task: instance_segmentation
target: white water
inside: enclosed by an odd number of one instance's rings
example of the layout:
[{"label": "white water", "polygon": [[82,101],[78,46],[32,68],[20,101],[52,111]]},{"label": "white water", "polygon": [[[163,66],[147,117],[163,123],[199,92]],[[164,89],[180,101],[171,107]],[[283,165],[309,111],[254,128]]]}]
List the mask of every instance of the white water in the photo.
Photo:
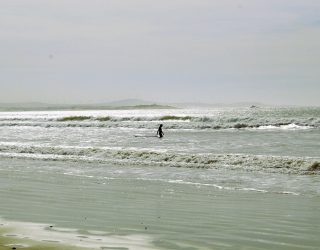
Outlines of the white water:
[{"label": "white water", "polygon": [[[319,108],[297,109],[291,108],[250,110],[252,109],[228,109],[208,110],[78,111],[36,112],[0,112],[0,216],[15,229],[17,238],[25,236],[37,241],[52,240],[76,246],[87,246],[91,249],[119,247],[126,249],[206,249],[317,249],[320,243],[318,238],[320,214],[319,209],[320,185],[319,170],[309,168],[320,160],[320,149]],[[73,227],[75,233],[62,234],[45,230],[45,225],[35,223],[51,224],[63,231]],[[165,137],[161,139],[154,137],[137,137],[133,135],[154,135],[160,122],[164,124]],[[101,242],[90,241],[92,229],[102,231],[105,239]],[[88,116],[83,120],[70,120],[75,116]],[[84,236],[85,242],[76,241],[79,235]],[[33,232],[27,230],[34,227]]]}]

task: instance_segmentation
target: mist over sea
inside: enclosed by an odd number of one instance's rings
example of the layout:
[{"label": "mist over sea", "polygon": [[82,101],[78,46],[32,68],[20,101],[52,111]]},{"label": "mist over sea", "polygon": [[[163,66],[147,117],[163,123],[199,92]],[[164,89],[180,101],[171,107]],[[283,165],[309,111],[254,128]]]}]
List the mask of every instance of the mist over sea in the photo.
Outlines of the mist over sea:
[{"label": "mist over sea", "polygon": [[[86,247],[90,249],[318,249],[320,228],[320,174],[320,108],[314,107],[305,108],[283,107],[220,108],[205,109],[111,110],[87,111],[50,111],[0,112],[0,232],[12,244],[25,244],[31,247],[37,244],[54,244],[63,249]],[[159,124],[163,124],[164,138],[155,137]],[[30,227],[34,229],[33,233],[25,229]],[[24,242],[24,237],[28,237],[29,242]],[[10,227],[10,233],[3,233]]]}]

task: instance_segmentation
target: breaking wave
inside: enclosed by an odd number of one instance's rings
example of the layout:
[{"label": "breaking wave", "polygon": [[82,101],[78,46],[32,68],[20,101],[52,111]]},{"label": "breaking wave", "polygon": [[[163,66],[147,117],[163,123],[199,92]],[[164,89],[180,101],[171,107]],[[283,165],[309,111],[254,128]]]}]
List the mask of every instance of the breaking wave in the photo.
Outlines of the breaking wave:
[{"label": "breaking wave", "polygon": [[154,129],[156,123],[164,123],[166,129],[194,129],[198,130],[209,129],[215,130],[226,129],[249,129],[272,130],[277,129],[290,130],[309,129],[320,128],[320,118],[271,118],[235,117],[218,117],[196,116],[155,116],[151,117],[135,116],[129,117],[107,116],[69,116],[54,118],[0,118],[0,127],[9,126],[29,126],[50,128],[51,127],[93,127],[116,128],[121,127],[126,128],[149,129]]},{"label": "breaking wave", "polygon": [[157,151],[153,151],[142,149],[128,149],[100,147],[75,147],[28,145],[18,145],[2,144],[0,147],[0,156],[11,158],[22,158],[37,159],[57,161],[70,161],[110,163],[120,165],[137,165],[160,166],[196,168],[217,168],[240,169],[251,171],[261,171],[281,173],[304,174],[318,173],[320,168],[314,166],[319,166],[320,159],[309,158],[260,155],[228,154],[193,154],[177,153]]}]

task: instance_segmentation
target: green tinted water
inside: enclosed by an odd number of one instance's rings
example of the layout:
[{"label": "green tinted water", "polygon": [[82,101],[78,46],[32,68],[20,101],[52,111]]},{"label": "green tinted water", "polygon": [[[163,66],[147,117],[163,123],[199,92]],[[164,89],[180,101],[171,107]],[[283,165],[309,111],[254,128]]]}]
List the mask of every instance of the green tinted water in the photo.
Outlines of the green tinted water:
[{"label": "green tinted water", "polygon": [[[102,231],[109,236],[114,236],[119,240],[116,246],[131,249],[291,249],[317,249],[320,244],[319,234],[320,230],[320,215],[319,176],[305,176],[299,180],[299,176],[286,177],[287,183],[282,183],[281,175],[270,175],[268,179],[274,179],[274,184],[261,183],[260,189],[265,187],[264,191],[257,189],[260,184],[253,184],[255,178],[267,178],[258,174],[246,173],[243,178],[237,178],[241,174],[234,171],[219,173],[219,185],[225,184],[225,186],[204,185],[201,175],[215,174],[204,170],[192,170],[171,168],[165,169],[149,167],[136,169],[134,175],[128,167],[114,168],[110,166],[99,166],[85,165],[77,165],[78,172],[69,173],[73,164],[11,160],[1,161],[0,184],[1,217],[10,220],[51,224],[55,227],[76,229],[75,235],[88,235],[91,229]],[[92,250],[116,245],[106,243],[99,245],[92,245]],[[306,187],[300,194],[279,192],[286,190],[297,191]],[[298,190],[293,187],[295,182],[291,179],[298,179],[301,186]],[[127,241],[120,237],[136,237],[136,241]],[[41,234],[35,230],[34,235],[40,234],[35,240],[41,240]],[[192,181],[188,180],[190,173],[194,173]],[[12,167],[5,169],[6,163]],[[208,179],[207,184],[215,181]],[[171,171],[171,175],[165,174]]]}]

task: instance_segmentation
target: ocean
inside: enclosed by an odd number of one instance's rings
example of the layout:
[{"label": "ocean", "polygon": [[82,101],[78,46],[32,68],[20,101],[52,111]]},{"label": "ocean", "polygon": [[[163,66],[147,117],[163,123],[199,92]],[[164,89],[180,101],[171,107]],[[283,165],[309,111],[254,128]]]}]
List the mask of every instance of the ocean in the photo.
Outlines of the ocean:
[{"label": "ocean", "polygon": [[[0,112],[0,249],[10,246],[23,247],[31,249],[122,249],[319,249],[320,215],[320,107],[269,107],[229,108],[190,109],[71,111]],[[159,139],[156,135],[159,124],[163,124],[164,137]]]}]

